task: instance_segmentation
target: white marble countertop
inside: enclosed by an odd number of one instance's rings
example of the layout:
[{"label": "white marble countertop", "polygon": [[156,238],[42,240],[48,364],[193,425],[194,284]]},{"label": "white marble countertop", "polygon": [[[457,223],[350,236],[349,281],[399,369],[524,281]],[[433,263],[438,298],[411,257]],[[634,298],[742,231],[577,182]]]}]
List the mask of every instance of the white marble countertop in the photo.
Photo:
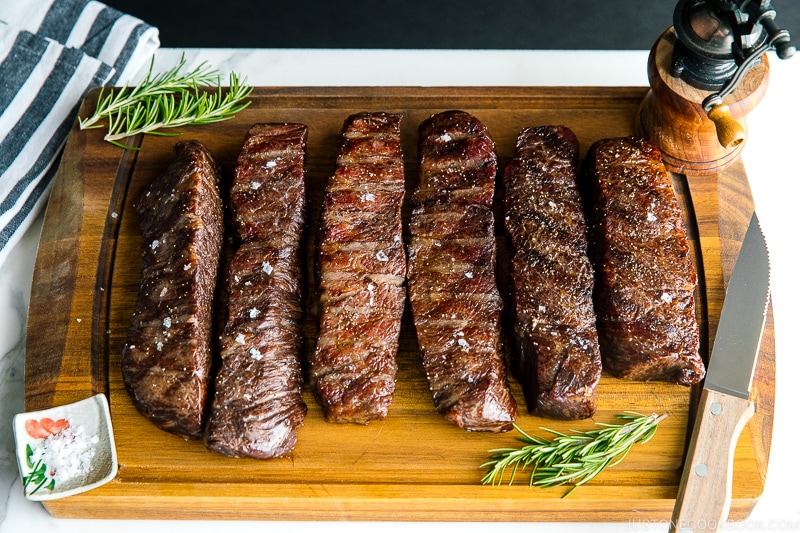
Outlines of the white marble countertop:
[{"label": "white marble countertop", "polygon": [[[646,86],[646,51],[473,51],[383,50],[189,50],[161,49],[156,55],[156,70],[171,67],[184,51],[190,67],[205,60],[225,73],[232,70],[245,74],[252,85],[290,86],[395,85],[418,86],[537,86],[601,85],[606,86]],[[749,138],[743,155],[758,213],[770,248],[777,359],[775,421],[768,477],[764,493],[747,522],[726,524],[726,531],[800,531],[800,499],[793,489],[800,470],[792,455],[792,427],[797,418],[793,411],[800,403],[800,387],[791,384],[800,371],[793,331],[800,319],[800,292],[792,261],[796,256],[798,221],[795,213],[800,187],[795,141],[800,110],[796,93],[800,83],[800,58],[781,62],[772,55],[770,85],[765,98],[748,118]],[[30,229],[4,265],[0,265],[0,483],[0,533],[16,533],[24,531],[92,532],[177,531],[210,532],[234,526],[238,532],[273,531],[347,531],[351,533],[374,530],[375,523],[243,522],[234,523],[83,520],[66,520],[51,518],[40,504],[24,500],[13,453],[11,417],[23,409],[23,360],[28,299],[40,223]],[[539,524],[538,530],[576,533],[583,531],[666,531],[666,524],[632,522],[613,524]],[[439,531],[484,531],[486,524],[424,524]],[[376,526],[386,531],[406,531],[410,523],[387,523]],[[504,532],[531,531],[531,524],[503,524]]]}]

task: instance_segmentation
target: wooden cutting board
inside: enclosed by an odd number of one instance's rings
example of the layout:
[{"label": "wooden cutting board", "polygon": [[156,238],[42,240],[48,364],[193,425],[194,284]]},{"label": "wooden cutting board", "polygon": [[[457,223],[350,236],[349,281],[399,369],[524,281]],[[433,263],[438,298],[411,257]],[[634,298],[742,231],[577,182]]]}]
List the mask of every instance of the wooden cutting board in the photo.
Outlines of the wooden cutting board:
[{"label": "wooden cutting board", "polygon": [[[669,521],[674,502],[697,390],[664,383],[636,383],[603,376],[597,392],[599,408],[593,420],[562,422],[527,415],[519,383],[511,384],[521,408],[517,423],[526,431],[546,435],[541,426],[561,431],[593,429],[595,422],[612,423],[621,411],[667,414],[652,442],[635,447],[624,461],[562,500],[567,488],[530,489],[521,475],[513,486],[481,486],[482,468],[490,449],[515,445],[515,435],[464,433],[435,412],[419,360],[414,331],[406,315],[401,336],[397,392],[387,419],[365,426],[327,424],[307,387],[304,394],[310,409],[293,455],[271,461],[232,459],[207,451],[201,442],[186,441],[156,428],[135,411],[121,381],[120,356],[139,282],[140,236],[130,202],[170,163],[175,137],[148,136],[130,141],[141,149],[125,151],[102,141],[102,130],[78,131],[76,126],[70,135],[48,207],[36,263],[30,304],[25,365],[25,409],[34,410],[77,401],[100,391],[109,397],[120,468],[114,481],[87,493],[45,503],[49,512],[60,517],[174,519],[569,521]],[[583,152],[599,138],[633,134],[636,109],[645,94],[645,88],[380,88],[257,88],[250,107],[228,122],[186,129],[181,138],[203,141],[229,173],[248,127],[257,122],[290,121],[308,123],[309,243],[313,243],[324,186],[333,169],[343,120],[359,111],[391,111],[405,114],[402,133],[408,188],[416,182],[417,126],[433,112],[461,108],[483,120],[495,140],[501,168],[510,159],[518,131],[532,125],[565,124],[576,132]],[[726,283],[754,206],[744,168],[738,163],[721,173],[707,176],[672,175],[682,205],[700,278],[697,296],[704,357],[714,337]],[[754,386],[756,414],[744,430],[736,447],[731,520],[746,518],[763,491],[772,432],[775,365],[773,322],[769,315]],[[507,276],[508,253],[499,238],[500,285]],[[91,114],[98,94],[89,94],[80,116]],[[306,324],[307,346],[314,346],[312,319]]]}]

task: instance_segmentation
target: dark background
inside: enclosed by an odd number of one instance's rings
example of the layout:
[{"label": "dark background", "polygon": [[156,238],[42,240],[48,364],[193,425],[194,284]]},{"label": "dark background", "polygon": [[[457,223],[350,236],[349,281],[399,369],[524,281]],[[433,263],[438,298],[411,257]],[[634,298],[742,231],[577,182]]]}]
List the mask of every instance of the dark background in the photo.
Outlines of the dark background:
[{"label": "dark background", "polygon": [[[279,2],[261,2],[253,0],[108,0],[106,4],[133,15],[159,28],[162,47],[330,48],[561,49],[649,49],[662,31],[672,25],[672,13],[678,0],[484,0],[480,2],[472,0],[351,0],[283,0]],[[779,26],[790,31],[794,45],[800,45],[800,0],[773,0]]]}]

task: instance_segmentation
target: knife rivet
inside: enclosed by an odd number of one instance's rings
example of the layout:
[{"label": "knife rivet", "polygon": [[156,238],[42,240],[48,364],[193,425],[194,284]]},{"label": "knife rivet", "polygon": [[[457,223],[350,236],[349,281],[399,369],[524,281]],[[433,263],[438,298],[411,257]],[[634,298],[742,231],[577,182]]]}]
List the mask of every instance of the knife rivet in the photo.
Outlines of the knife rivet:
[{"label": "knife rivet", "polygon": [[699,477],[703,477],[707,475],[708,471],[707,465],[703,464],[697,464],[695,468],[695,472]]},{"label": "knife rivet", "polygon": [[723,406],[719,403],[717,402],[713,402],[710,406],[710,411],[713,415],[717,415],[721,414],[723,410]]}]

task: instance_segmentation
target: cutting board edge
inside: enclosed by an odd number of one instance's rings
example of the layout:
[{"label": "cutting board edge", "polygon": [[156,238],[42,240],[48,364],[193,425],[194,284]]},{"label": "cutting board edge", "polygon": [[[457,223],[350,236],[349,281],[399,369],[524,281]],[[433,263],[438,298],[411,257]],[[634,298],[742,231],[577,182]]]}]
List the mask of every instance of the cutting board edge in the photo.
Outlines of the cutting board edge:
[{"label": "cutting board edge", "polygon": [[[167,493],[161,484],[125,484],[113,482],[112,494],[87,494],[44,503],[50,515],[59,518],[71,518],[199,520],[338,521],[443,521],[456,522],[475,521],[498,522],[591,522],[668,523],[675,502],[671,492],[659,487],[650,487],[643,490],[650,498],[637,498],[629,489],[624,497],[595,498],[596,494],[573,495],[562,500],[560,490],[534,500],[519,498],[502,500],[498,495],[481,496],[475,491],[469,496],[447,496],[441,487],[427,487],[411,496],[401,494],[374,496],[375,486],[348,486],[344,492],[341,485],[332,484],[304,485],[285,484],[269,495],[247,494],[235,489],[226,494],[229,485],[219,484],[212,489],[189,486],[178,488],[174,494]],[[729,521],[747,520],[759,498],[733,498]],[[294,499],[286,494],[295,490],[305,494]],[[214,498],[202,494],[221,495]]]}]

